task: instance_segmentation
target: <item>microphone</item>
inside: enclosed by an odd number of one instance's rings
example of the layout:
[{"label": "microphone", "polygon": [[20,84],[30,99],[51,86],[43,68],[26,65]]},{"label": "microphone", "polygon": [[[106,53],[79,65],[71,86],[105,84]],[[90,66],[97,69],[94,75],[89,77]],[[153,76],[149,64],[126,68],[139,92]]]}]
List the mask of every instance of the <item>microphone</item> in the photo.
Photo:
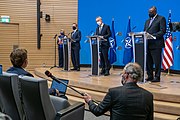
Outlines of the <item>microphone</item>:
[{"label": "microphone", "polygon": [[[95,34],[92,30],[88,35],[89,36],[93,36]],[[83,42],[86,43],[90,42],[89,39],[87,39]]]},{"label": "microphone", "polygon": [[135,26],[131,29],[133,30],[138,26]]},{"label": "microphone", "polygon": [[[47,70],[45,71],[45,75],[46,75],[56,81],[56,82],[61,83],[73,90],[82,96],[85,96],[87,94],[82,93],[70,86],[65,83],[59,79],[52,75],[52,73]],[[92,100],[94,103],[99,104],[96,100]]]},{"label": "microphone", "polygon": [[56,81],[56,82],[61,83],[73,90],[78,93],[82,96],[86,95],[85,94],[80,92],[77,90],[68,85],[60,80],[54,76],[53,77],[52,73],[50,73],[47,69],[45,72],[46,75]]},{"label": "microphone", "polygon": [[55,34],[54,39],[57,37],[57,34]]},{"label": "microphone", "polygon": [[67,36],[68,36],[72,33],[70,31],[70,34],[69,32]]}]

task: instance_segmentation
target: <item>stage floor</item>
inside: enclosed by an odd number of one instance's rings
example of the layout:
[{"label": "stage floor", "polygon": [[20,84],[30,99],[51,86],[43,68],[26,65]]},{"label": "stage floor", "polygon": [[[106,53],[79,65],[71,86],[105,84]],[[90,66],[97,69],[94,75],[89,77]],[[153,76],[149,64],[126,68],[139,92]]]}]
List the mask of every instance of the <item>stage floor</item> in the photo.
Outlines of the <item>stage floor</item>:
[{"label": "stage floor", "polygon": [[[55,68],[51,69],[47,68],[36,68],[35,70],[35,74],[40,77],[46,78],[50,80],[50,78],[47,78],[44,73],[47,69],[48,70],[56,77],[70,80],[70,85],[74,85],[74,83],[83,85],[87,85],[86,88],[96,90],[94,91],[98,91],[107,92],[108,88],[114,87],[121,86],[121,78],[120,74],[122,71],[122,69],[111,69],[110,71],[110,75],[108,76],[102,76],[104,75],[96,76],[91,76],[91,69],[89,68],[81,68],[81,71],[64,71],[60,68]],[[143,83],[138,83],[140,86],[150,91],[155,92],[160,92],[162,93],[180,95],[180,75],[176,74],[167,75],[166,73],[162,73],[161,78],[161,82],[155,83],[149,83],[151,82]],[[82,85],[81,87],[83,87]],[[92,85],[94,86],[91,86]]]}]

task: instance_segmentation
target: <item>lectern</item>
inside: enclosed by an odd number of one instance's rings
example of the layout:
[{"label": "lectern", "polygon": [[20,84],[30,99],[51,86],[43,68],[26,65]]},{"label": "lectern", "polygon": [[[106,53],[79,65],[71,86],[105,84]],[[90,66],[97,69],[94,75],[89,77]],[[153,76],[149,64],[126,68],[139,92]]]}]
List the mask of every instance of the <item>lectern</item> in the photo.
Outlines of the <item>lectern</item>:
[{"label": "lectern", "polygon": [[107,39],[104,39],[100,36],[95,35],[93,36],[86,36],[89,38],[91,53],[91,75],[98,75],[99,77],[99,73],[100,69],[99,71],[100,60],[99,49],[99,45],[101,41],[105,41]]},{"label": "lectern", "polygon": [[64,62],[63,60],[64,64],[63,68],[65,71],[69,71],[70,69],[70,65],[71,51],[71,45],[70,38],[64,38],[63,41],[63,58]]},{"label": "lectern", "polygon": [[129,34],[132,38],[133,50],[133,54],[134,62],[138,63],[142,68],[143,70],[143,80],[142,78],[141,82],[145,82],[145,78],[146,66],[146,52],[148,41],[146,40],[151,39],[155,39],[155,37],[146,32],[135,32],[133,33],[129,33]]}]

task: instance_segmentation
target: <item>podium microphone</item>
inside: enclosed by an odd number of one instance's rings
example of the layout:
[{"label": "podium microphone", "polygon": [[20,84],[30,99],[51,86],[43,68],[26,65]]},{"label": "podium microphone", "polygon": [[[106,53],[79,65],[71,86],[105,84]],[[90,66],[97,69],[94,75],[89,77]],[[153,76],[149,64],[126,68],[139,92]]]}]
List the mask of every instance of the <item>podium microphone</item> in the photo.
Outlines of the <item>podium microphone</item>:
[{"label": "podium microphone", "polygon": [[[59,83],[61,83],[73,90],[82,96],[85,96],[85,94],[80,92],[72,87],[65,83],[59,79],[52,75],[52,73],[47,70],[45,71],[45,75],[46,75],[52,79]],[[94,103],[99,104],[96,100],[92,100]]]},{"label": "podium microphone", "polygon": [[[93,36],[94,34],[94,32],[92,31],[87,35],[89,36]],[[89,43],[90,42],[89,39],[87,39],[83,42],[85,43]]]},{"label": "podium microphone", "polygon": [[135,26],[131,29],[133,30],[136,29],[137,26]]},{"label": "podium microphone", "polygon": [[70,31],[70,34],[69,32],[67,36],[68,36],[72,33]]},{"label": "podium microphone", "polygon": [[54,39],[57,37],[57,34],[55,34]]}]

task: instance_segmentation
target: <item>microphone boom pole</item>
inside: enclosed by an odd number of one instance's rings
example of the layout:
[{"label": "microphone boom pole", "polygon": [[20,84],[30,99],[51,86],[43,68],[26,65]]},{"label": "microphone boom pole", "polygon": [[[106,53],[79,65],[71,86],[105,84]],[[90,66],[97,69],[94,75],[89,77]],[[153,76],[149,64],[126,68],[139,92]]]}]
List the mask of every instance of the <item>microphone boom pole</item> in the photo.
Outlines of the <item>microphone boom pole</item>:
[{"label": "microphone boom pole", "polygon": [[86,95],[85,94],[80,92],[72,87],[65,83],[59,79],[53,76],[49,71],[45,71],[45,73],[46,75],[59,83],[61,83],[73,90],[78,93],[82,96]]},{"label": "microphone boom pole", "polygon": [[[52,73],[47,70],[45,71],[45,75],[46,75],[52,79],[59,83],[61,83],[73,90],[82,96],[83,96],[87,95],[85,94],[81,92],[80,92],[72,87],[65,83],[59,79],[52,75]],[[92,100],[94,103],[99,104],[96,100]]]},{"label": "microphone boom pole", "polygon": [[57,67],[56,62],[56,46],[57,42],[56,44],[57,40],[56,37],[57,39],[57,34],[55,34],[54,38],[53,36],[54,40],[54,53],[55,51],[54,56],[54,66],[53,66],[49,69],[55,68],[53,67]]}]

